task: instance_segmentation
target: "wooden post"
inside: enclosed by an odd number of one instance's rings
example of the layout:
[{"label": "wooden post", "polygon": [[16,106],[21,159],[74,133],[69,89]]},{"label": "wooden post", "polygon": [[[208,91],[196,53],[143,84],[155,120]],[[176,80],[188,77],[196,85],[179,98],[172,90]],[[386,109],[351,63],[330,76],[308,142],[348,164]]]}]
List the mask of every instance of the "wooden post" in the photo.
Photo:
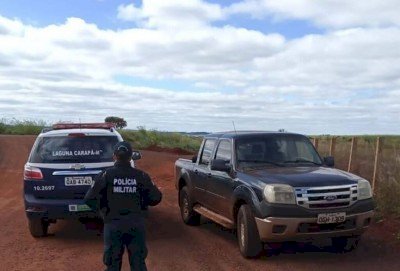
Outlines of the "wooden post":
[{"label": "wooden post", "polygon": [[352,168],[352,164],[354,155],[356,151],[357,145],[357,139],[356,137],[352,137],[351,141],[351,145],[349,157],[348,168],[348,170],[346,171],[350,172]]},{"label": "wooden post", "polygon": [[333,156],[335,151],[336,139],[335,137],[331,137],[330,141],[329,156]]},{"label": "wooden post", "polygon": [[376,142],[375,159],[374,164],[374,168],[372,182],[372,191],[374,192],[376,186],[376,182],[378,170],[379,162],[379,158],[381,150],[381,138],[379,137],[377,137]]},{"label": "wooden post", "polygon": [[318,145],[319,141],[318,138],[314,138],[313,140],[313,144],[316,150],[318,151]]}]

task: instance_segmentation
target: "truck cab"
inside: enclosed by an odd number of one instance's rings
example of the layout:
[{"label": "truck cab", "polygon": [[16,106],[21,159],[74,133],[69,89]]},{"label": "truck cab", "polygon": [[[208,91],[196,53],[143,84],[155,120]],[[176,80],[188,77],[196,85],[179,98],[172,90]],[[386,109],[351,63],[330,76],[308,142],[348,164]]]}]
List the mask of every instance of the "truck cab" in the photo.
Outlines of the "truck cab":
[{"label": "truck cab", "polygon": [[356,247],[361,235],[367,228],[372,218],[374,206],[369,182],[358,176],[335,168],[333,157],[321,158],[308,138],[299,134],[275,132],[232,132],[206,135],[197,155],[191,160],[179,159],[175,165],[176,187],[179,192],[179,205],[184,223],[191,225],[198,225],[202,215],[228,228],[237,230],[239,247],[243,257],[254,257],[260,253],[264,243],[272,243],[288,241],[311,241],[323,238],[332,239],[332,247],[340,251],[350,251]]}]

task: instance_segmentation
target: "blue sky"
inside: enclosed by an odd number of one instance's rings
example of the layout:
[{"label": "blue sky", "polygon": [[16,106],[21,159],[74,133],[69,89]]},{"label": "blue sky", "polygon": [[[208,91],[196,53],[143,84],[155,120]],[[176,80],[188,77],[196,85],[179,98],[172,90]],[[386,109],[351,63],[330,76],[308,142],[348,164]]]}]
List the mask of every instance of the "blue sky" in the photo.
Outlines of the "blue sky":
[{"label": "blue sky", "polygon": [[400,126],[392,124],[400,122],[400,54],[400,6],[396,0],[372,0],[367,2],[338,0],[328,1],[298,0],[237,0],[233,1],[201,0],[145,0],[141,1],[123,0],[2,0],[0,6],[0,118],[41,119],[51,122],[62,120],[98,121],[109,115],[118,115],[127,119],[129,127],[144,126],[154,129],[178,131],[211,131],[230,130],[233,119],[238,129],[276,130],[281,129],[310,134],[400,134]]}]

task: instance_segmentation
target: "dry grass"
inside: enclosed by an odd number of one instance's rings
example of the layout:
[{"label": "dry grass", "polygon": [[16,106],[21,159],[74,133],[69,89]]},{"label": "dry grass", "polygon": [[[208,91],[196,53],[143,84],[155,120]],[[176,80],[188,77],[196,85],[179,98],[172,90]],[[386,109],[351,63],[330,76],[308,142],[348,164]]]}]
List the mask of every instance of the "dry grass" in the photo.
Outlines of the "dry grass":
[{"label": "dry grass", "polygon": [[[384,215],[388,215],[400,217],[400,136],[382,136],[381,151],[375,186],[375,197],[377,204],[377,211]],[[360,136],[358,138],[356,151],[353,155],[353,162],[351,172],[371,181],[373,176],[374,163],[374,159],[376,148],[376,136]],[[336,147],[334,152],[336,167],[343,170],[347,170],[349,158],[351,142],[351,137],[336,137]],[[318,137],[319,141],[319,146],[318,150],[321,156],[327,156],[329,152],[330,137]]]}]

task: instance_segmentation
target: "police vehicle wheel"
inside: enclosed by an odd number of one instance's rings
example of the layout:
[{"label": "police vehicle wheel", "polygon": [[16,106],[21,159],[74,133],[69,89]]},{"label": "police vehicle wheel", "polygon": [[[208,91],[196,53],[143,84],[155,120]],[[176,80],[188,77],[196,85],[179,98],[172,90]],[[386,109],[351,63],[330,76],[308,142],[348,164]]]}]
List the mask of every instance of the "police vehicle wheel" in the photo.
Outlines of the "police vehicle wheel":
[{"label": "police vehicle wheel", "polygon": [[263,246],[259,236],[259,233],[256,225],[254,216],[250,206],[245,204],[240,207],[237,218],[237,235],[239,246],[240,251],[242,255],[246,258],[251,258],[259,256],[263,248]]},{"label": "police vehicle wheel", "polygon": [[353,237],[333,237],[332,240],[332,248],[334,252],[339,253],[346,253],[356,249],[358,246],[360,240],[360,236],[355,236]]},{"label": "police vehicle wheel", "polygon": [[200,214],[196,213],[193,209],[193,204],[190,199],[187,187],[183,187],[180,191],[179,196],[179,202],[182,220],[183,220],[185,224],[194,226],[195,225],[199,225],[200,223]]},{"label": "police vehicle wheel", "polygon": [[38,218],[36,219],[29,219],[29,229],[32,236],[36,238],[46,236],[48,232],[49,223],[48,222],[43,220],[43,219]]}]

